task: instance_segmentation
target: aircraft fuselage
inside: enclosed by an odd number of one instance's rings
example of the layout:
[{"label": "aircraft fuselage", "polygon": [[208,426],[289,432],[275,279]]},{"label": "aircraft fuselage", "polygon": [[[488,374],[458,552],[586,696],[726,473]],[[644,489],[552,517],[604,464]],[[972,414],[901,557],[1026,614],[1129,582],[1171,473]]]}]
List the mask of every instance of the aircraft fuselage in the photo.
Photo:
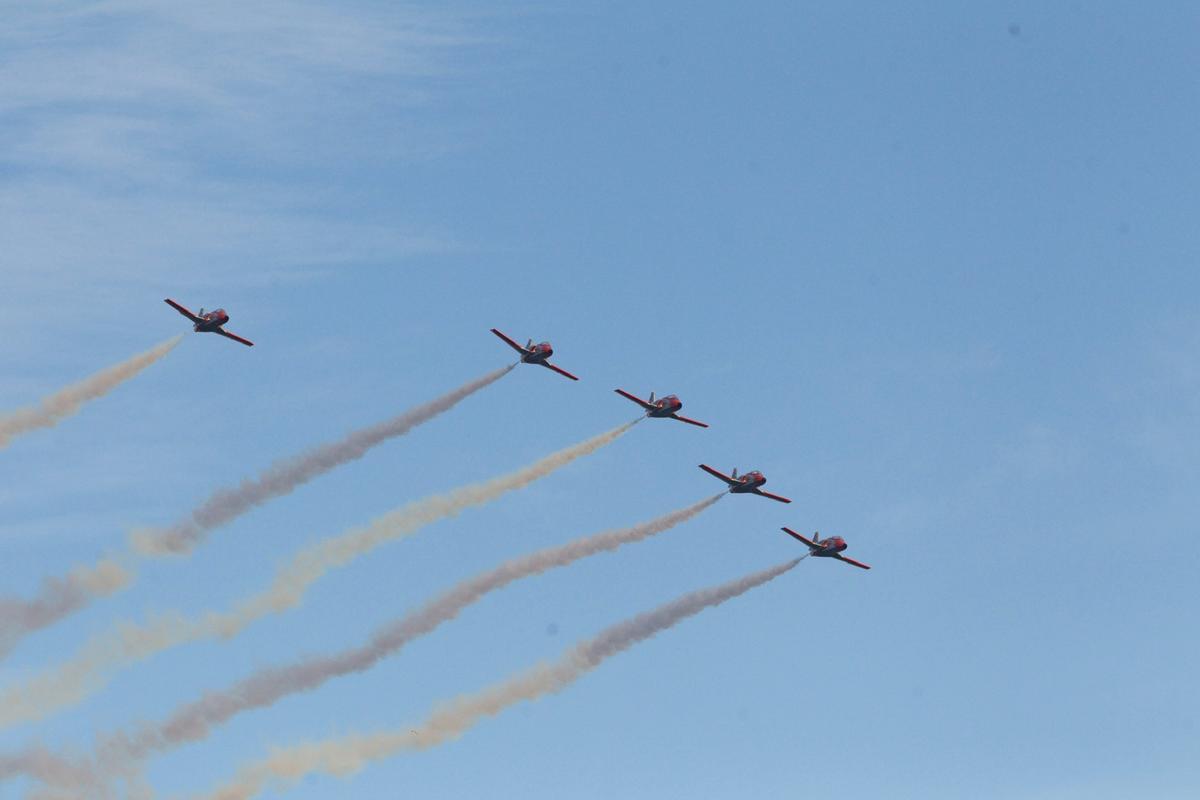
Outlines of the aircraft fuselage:
[{"label": "aircraft fuselage", "polygon": [[647,411],[647,416],[655,418],[665,418],[670,417],[679,412],[684,404],[676,398],[670,396],[660,399],[654,403],[655,408]]},{"label": "aircraft fuselage", "polygon": [[194,324],[194,331],[199,332],[213,332],[227,323],[231,317],[222,309],[206,313],[200,317],[200,321]]},{"label": "aircraft fuselage", "polygon": [[553,355],[553,350],[551,346],[547,341],[539,344],[532,346],[528,352],[522,355],[521,361],[525,363],[542,363],[548,360],[549,357]]},{"label": "aircraft fuselage", "polygon": [[811,555],[817,557],[832,557],[847,549],[847,545],[844,539],[840,537],[832,537],[827,539],[816,542],[818,549],[811,550]]},{"label": "aircraft fuselage", "polygon": [[751,493],[766,483],[765,477],[760,473],[749,473],[738,479],[738,483],[730,488],[730,493]]}]

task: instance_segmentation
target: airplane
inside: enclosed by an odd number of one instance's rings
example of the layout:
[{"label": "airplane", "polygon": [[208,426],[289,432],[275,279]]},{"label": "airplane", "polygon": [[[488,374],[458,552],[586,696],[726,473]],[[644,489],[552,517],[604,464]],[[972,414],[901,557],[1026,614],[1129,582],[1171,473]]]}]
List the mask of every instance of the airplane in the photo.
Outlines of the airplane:
[{"label": "airplane", "polygon": [[704,464],[698,466],[703,470],[727,483],[730,487],[729,492],[734,493],[751,493],[785,503],[791,503],[790,499],[763,491],[759,488],[766,482],[765,476],[760,471],[754,470],[739,477],[735,467],[731,476],[727,476]]},{"label": "airplane", "polygon": [[515,350],[521,353],[521,362],[540,365],[558,373],[572,380],[579,380],[578,377],[557,366],[550,364],[548,359],[553,353],[553,348],[549,342],[544,342],[534,345],[531,338],[524,347],[498,330],[494,328],[490,331],[504,341]]},{"label": "airplane", "polygon": [[222,308],[206,313],[202,307],[198,314],[194,314],[189,310],[178,303],[168,298],[163,301],[193,322],[195,332],[213,332],[248,346],[253,346],[253,342],[225,330],[221,327],[228,322],[229,316]]},{"label": "airplane", "polygon": [[682,416],[677,413],[682,407],[682,402],[674,395],[664,396],[656,401],[652,391],[648,400],[643,400],[621,389],[614,389],[616,393],[642,406],[646,411],[646,417],[663,418],[670,418],[693,425],[705,428],[709,427],[708,424]]},{"label": "airplane", "polygon": [[810,555],[817,557],[827,557],[836,559],[860,568],[870,570],[870,566],[839,554],[848,547],[843,537],[832,537],[822,540],[818,538],[819,534],[814,532],[814,539],[810,540],[784,526],[783,531],[808,546]]}]

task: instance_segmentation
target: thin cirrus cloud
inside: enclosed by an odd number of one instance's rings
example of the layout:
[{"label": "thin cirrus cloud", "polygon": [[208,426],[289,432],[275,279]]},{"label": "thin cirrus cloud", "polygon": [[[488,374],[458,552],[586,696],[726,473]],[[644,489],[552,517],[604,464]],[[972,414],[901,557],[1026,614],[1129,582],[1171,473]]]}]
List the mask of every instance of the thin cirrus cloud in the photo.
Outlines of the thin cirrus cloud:
[{"label": "thin cirrus cloud", "polygon": [[[445,232],[406,229],[403,220],[364,218],[310,173],[314,164],[392,163],[441,146],[410,110],[431,104],[430,79],[446,73],[452,52],[479,42],[447,13],[406,7],[348,8],[295,2],[167,4],[135,0],[94,3],[28,4],[8,9],[0,36],[0,111],[7,120],[0,133],[0,237],[6,244],[9,288],[49,302],[48,293],[61,286],[159,281],[188,267],[204,265],[204,280],[239,281],[249,260],[255,263],[255,279],[371,258],[391,258],[454,246]],[[343,87],[348,80],[376,82],[378,91],[347,93]]]}]

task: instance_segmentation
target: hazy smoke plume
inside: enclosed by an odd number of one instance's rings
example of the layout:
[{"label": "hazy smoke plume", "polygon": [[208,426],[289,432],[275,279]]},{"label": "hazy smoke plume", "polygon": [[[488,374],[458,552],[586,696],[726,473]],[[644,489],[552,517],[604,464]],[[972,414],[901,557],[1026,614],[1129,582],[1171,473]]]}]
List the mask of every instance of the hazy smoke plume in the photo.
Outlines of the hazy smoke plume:
[{"label": "hazy smoke plume", "polygon": [[38,405],[21,408],[0,417],[0,448],[7,446],[13,438],[36,429],[52,427],[64,419],[75,414],[86,402],[99,398],[162,358],[177,346],[183,339],[183,335],[172,338],[144,352],[68,387],[42,400]]},{"label": "hazy smoke plume", "polygon": [[156,556],[188,553],[205,538],[207,533],[269,500],[289,493],[299,486],[339,466],[362,457],[368,450],[389,439],[405,434],[413,428],[454,407],[457,403],[507,374],[516,365],[509,365],[470,382],[444,395],[386,421],[355,431],[338,441],[319,446],[301,455],[277,462],[254,479],[244,480],[239,486],[218,490],[192,512],[189,517],[166,529],[137,531],[132,538],[134,548],[143,554]]},{"label": "hazy smoke plume", "polygon": [[679,510],[631,527],[609,531],[519,557],[466,580],[412,612],[379,630],[366,644],[330,655],[307,657],[287,665],[263,669],[223,690],[204,694],[200,699],[182,706],[162,722],[130,736],[112,736],[101,750],[100,761],[104,765],[142,760],[153,753],[207,737],[211,728],[245,711],[270,706],[283,697],[313,689],[335,677],[366,670],[385,657],[395,654],[411,641],[436,629],[488,594],[518,580],[656,535],[691,519],[724,497],[723,493]]},{"label": "hazy smoke plume", "polygon": [[802,557],[724,584],[693,592],[663,606],[606,629],[597,636],[572,647],[555,663],[538,665],[507,680],[475,694],[464,695],[436,709],[420,727],[406,727],[401,730],[360,735],[276,749],[266,759],[243,768],[230,783],[205,796],[206,800],[247,800],[263,791],[274,780],[292,782],[317,771],[344,777],[362,769],[367,763],[389,757],[404,750],[427,749],[462,735],[485,717],[493,716],[520,701],[530,700],[562,690],[609,658],[699,612],[722,603],[787,572],[801,562]]},{"label": "hazy smoke plume", "polygon": [[67,797],[77,792],[82,798],[90,788],[99,784],[99,779],[89,763],[75,762],[58,755],[40,746],[30,746],[18,753],[0,755],[0,779],[8,779],[19,776],[25,776],[45,782],[49,796],[62,795]]},{"label": "hazy smoke plume", "polygon": [[[506,366],[389,420],[351,433],[340,441],[320,446],[298,457],[276,463],[255,480],[245,480],[237,488],[219,490],[193,512],[188,519],[164,530],[138,531],[132,536],[134,548],[147,555],[181,554],[190,551],[211,529],[226,523],[267,500],[291,492],[296,487],[344,463],[359,458],[373,446],[402,434],[452,407],[462,399],[506,375],[515,365]],[[46,626],[88,605],[92,600],[126,587],[134,576],[106,560],[88,568],[82,568],[66,578],[47,578],[37,596],[30,600],[0,597],[0,658],[24,636]],[[172,349],[183,337],[177,337],[144,354],[44,401],[43,406],[78,408],[80,400],[70,398],[98,396],[120,380],[106,377],[110,372],[128,377]],[[0,421],[0,447],[6,441]],[[86,390],[93,385],[103,385],[103,391]],[[6,714],[0,708],[0,725],[5,724]],[[128,635],[138,637],[138,629],[132,629]]]},{"label": "hazy smoke plume", "polygon": [[131,579],[130,572],[114,561],[105,559],[90,567],[78,567],[63,578],[46,578],[36,596],[29,600],[17,598],[0,598],[0,657],[5,656],[20,639],[35,631],[48,626],[86,604],[93,598],[114,593],[127,585]]},{"label": "hazy smoke plume", "polygon": [[298,606],[307,590],[322,576],[385,543],[408,535],[425,526],[523,487],[608,444],[639,422],[641,418],[547,456],[530,466],[510,474],[411,503],[380,518],[368,525],[315,543],[298,552],[280,571],[267,589],[240,602],[232,610],[189,619],[173,613],[144,624],[123,623],[90,641],[71,660],[0,692],[0,728],[43,718],[55,711],[78,702],[103,685],[108,674],[116,668],[136,662],[174,646],[198,640],[234,636],[257,619]]}]

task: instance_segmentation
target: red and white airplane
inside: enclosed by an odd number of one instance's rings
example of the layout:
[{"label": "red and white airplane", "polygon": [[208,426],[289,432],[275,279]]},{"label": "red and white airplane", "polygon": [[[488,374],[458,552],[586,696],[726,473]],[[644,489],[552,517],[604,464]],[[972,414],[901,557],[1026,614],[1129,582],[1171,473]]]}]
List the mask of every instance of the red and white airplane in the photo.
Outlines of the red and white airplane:
[{"label": "red and white airplane", "polygon": [[835,559],[863,569],[872,569],[868,565],[846,557],[840,554],[848,547],[843,537],[831,537],[823,540],[818,538],[819,534],[814,532],[814,539],[810,540],[788,528],[783,526],[783,531],[808,546],[810,555],[816,557],[826,557]]},{"label": "red and white airplane", "polygon": [[731,476],[727,476],[705,464],[698,466],[703,470],[727,483],[730,487],[729,492],[734,493],[751,493],[784,503],[790,503],[791,499],[763,491],[759,487],[766,483],[766,479],[762,472],[756,470],[746,473],[739,477],[735,467]]},{"label": "red and white airplane", "polygon": [[566,377],[573,380],[579,380],[578,377],[557,366],[550,364],[548,359],[553,353],[553,348],[549,342],[544,342],[534,345],[531,338],[524,347],[498,330],[494,328],[490,331],[504,341],[515,350],[521,353],[521,362],[541,365]]},{"label": "red and white airplane", "polygon": [[678,411],[682,408],[682,403],[676,395],[665,396],[656,400],[652,391],[648,400],[643,400],[621,389],[614,389],[616,393],[640,405],[646,412],[646,417],[661,418],[669,418],[704,428],[709,428],[708,424],[679,415]]},{"label": "red and white airplane", "polygon": [[206,313],[202,307],[197,315],[193,313],[182,305],[168,298],[164,301],[180,313],[194,323],[194,332],[213,332],[248,346],[253,346],[253,342],[225,330],[221,327],[229,321],[229,316],[222,308]]}]

